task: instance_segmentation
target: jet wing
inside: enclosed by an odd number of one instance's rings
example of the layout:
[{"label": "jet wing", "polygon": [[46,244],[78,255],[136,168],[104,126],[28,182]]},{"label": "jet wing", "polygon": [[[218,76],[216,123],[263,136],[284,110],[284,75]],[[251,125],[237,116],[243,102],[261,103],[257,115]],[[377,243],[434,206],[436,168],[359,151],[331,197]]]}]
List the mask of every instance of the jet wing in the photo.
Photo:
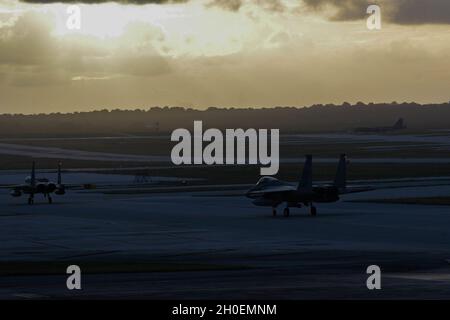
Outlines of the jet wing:
[{"label": "jet wing", "polygon": [[278,186],[266,187],[260,190],[256,190],[252,191],[253,196],[254,195],[256,195],[260,194],[261,196],[267,194],[277,193],[290,192],[294,191],[297,189],[293,186],[282,185]]},{"label": "jet wing", "polygon": [[339,191],[339,194],[343,195],[348,194],[359,193],[377,190],[377,189],[381,189],[383,188],[378,188],[367,186],[348,186],[344,189]]},{"label": "jet wing", "polygon": [[0,185],[0,189],[21,189],[27,186],[25,185]]},{"label": "jet wing", "polygon": [[434,183],[430,184],[400,184],[394,185],[388,186],[390,185],[372,186],[351,186],[347,187],[343,190],[340,190],[340,194],[343,195],[347,194],[360,193],[378,190],[385,190],[392,189],[407,188],[426,187],[435,186],[450,185],[447,183]]},{"label": "jet wing", "polygon": [[[30,186],[26,184],[16,185],[12,185],[2,184],[1,186],[0,184],[0,189],[21,189],[29,187]],[[74,190],[79,190],[86,189],[86,185],[82,184],[64,184],[65,189]]]}]

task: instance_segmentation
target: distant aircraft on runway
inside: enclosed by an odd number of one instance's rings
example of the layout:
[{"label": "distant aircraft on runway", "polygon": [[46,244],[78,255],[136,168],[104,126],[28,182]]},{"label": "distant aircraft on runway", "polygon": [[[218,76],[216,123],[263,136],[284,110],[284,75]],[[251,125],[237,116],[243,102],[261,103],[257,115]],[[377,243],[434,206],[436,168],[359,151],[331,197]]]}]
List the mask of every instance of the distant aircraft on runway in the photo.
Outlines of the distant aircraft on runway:
[{"label": "distant aircraft on runway", "polygon": [[277,216],[277,207],[284,203],[286,206],[283,212],[286,217],[290,215],[290,208],[299,208],[305,206],[310,208],[310,213],[313,217],[317,215],[317,210],[313,203],[332,203],[340,200],[340,195],[344,194],[368,191],[373,190],[372,188],[362,187],[348,187],[346,183],[347,161],[346,154],[341,154],[335,179],[332,184],[322,185],[313,185],[312,178],[312,155],[307,155],[301,179],[296,187],[288,183],[272,177],[264,177],[259,180],[255,186],[246,193],[247,197],[253,199],[253,204],[257,206],[272,207],[273,212],[273,216]]},{"label": "distant aircraft on runway", "polygon": [[403,130],[407,128],[402,117],[392,126],[382,127],[362,127],[354,129],[355,134],[356,133],[380,133],[396,131]]},{"label": "distant aircraft on runway", "polygon": [[25,179],[25,184],[17,185],[12,187],[10,194],[14,197],[19,197],[23,194],[29,195],[28,204],[32,205],[34,202],[34,194],[43,194],[45,198],[47,198],[49,204],[52,204],[52,199],[51,194],[54,193],[58,195],[65,195],[65,186],[61,180],[61,163],[58,164],[57,182],[55,183],[50,181],[46,178],[36,178],[35,167],[35,163],[33,160],[32,166],[31,175]]}]

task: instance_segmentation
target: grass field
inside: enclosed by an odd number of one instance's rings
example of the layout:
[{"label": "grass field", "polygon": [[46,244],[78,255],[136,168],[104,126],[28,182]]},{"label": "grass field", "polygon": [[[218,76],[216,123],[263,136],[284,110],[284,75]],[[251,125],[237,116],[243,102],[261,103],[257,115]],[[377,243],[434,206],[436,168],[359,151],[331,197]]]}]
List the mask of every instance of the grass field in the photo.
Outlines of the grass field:
[{"label": "grass field", "polygon": [[[348,175],[349,179],[370,179],[450,176],[450,163],[423,164],[419,163],[400,163],[396,164],[378,163],[351,163],[352,158],[366,158],[370,159],[385,158],[411,159],[416,158],[450,158],[450,147],[440,147],[436,144],[426,143],[419,144],[412,142],[403,143],[388,141],[371,142],[358,140],[350,141],[338,140],[332,144],[329,139],[305,138],[294,139],[290,136],[281,136],[280,143],[280,158],[299,158],[298,163],[285,163],[281,164],[278,177],[285,180],[294,181],[299,179],[303,165],[303,155],[312,153],[314,157],[335,158],[337,163],[338,154],[345,153],[349,155],[350,163]],[[105,161],[62,159],[64,169],[110,169],[110,173],[122,173],[134,175],[163,176],[204,179],[203,183],[240,183],[251,184],[257,180],[260,174],[260,166],[186,166],[178,167],[168,163],[153,163],[122,161]],[[156,135],[149,137],[136,137],[72,138],[62,139],[58,137],[33,139],[3,139],[0,143],[5,143],[86,151],[136,155],[170,156],[171,150],[175,143],[170,141],[169,135]],[[4,170],[13,169],[29,169],[32,161],[31,157],[11,155],[0,155],[0,169]],[[314,180],[332,180],[335,174],[336,163],[314,163]],[[36,158],[38,169],[56,169],[58,159],[49,159],[44,152]],[[139,169],[143,167],[149,167],[149,169]]]},{"label": "grass field", "polygon": [[[318,157],[333,157],[344,152],[355,157],[362,157],[366,158],[379,157],[425,157],[446,158],[450,157],[450,147],[446,148],[439,148],[437,144],[426,143],[406,142],[400,142],[336,140],[336,142],[328,140],[306,139],[302,139],[299,141],[293,141],[287,136],[280,136],[280,155],[283,157],[299,157],[305,154],[312,154]],[[47,147],[76,150],[84,151],[139,155],[169,156],[176,142],[170,142],[170,135],[159,135],[150,137],[116,138],[99,138],[85,139],[81,138],[67,139],[12,139],[2,140],[1,143],[7,143],[39,147]],[[207,142],[203,143],[206,147]]]}]

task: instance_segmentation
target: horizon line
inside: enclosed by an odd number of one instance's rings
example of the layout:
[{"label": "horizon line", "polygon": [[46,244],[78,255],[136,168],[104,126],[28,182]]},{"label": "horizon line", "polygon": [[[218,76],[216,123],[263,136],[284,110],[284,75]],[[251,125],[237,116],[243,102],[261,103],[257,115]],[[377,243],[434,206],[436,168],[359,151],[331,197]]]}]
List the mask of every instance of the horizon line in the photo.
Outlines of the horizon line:
[{"label": "horizon line", "polygon": [[76,111],[78,110],[63,112],[49,112],[27,113],[0,113],[0,116],[34,116],[57,115],[66,115],[86,113],[105,112],[111,113],[112,112],[149,112],[158,110],[167,111],[189,111],[204,112],[221,110],[226,111],[253,110],[264,110],[287,109],[294,109],[299,110],[320,107],[342,107],[346,108],[353,107],[393,106],[435,106],[450,105],[450,100],[446,102],[436,103],[399,102],[394,101],[392,102],[377,102],[379,103],[372,102],[366,103],[360,101],[354,104],[348,102],[344,102],[341,104],[327,103],[329,104],[315,104],[307,106],[283,106],[261,107],[254,106],[242,107],[211,106],[203,109],[199,109],[194,107],[182,106],[155,106],[143,108],[137,107],[133,109],[121,108],[104,108],[94,109],[87,111]]}]

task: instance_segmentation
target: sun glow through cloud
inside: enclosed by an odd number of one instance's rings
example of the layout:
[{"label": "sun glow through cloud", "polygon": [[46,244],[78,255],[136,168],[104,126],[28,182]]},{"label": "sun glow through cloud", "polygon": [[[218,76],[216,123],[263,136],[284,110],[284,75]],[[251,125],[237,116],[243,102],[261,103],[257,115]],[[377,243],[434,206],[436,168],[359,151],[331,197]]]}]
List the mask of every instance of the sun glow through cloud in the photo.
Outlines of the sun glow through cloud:
[{"label": "sun glow through cloud", "polygon": [[125,35],[131,26],[136,30],[139,25],[141,30],[147,27],[153,29],[154,34],[159,33],[159,38],[164,37],[164,46],[154,43],[161,55],[180,56],[188,55],[195,56],[205,56],[226,55],[240,51],[246,43],[250,42],[257,37],[260,31],[249,17],[245,15],[226,12],[218,8],[206,9],[202,0],[191,4],[151,5],[138,6],[132,5],[126,6],[110,3],[91,5],[79,5],[81,12],[81,30],[69,30],[66,24],[69,15],[66,10],[68,6],[64,4],[50,4],[39,7],[39,11],[50,15],[54,22],[54,28],[52,34],[57,37],[76,36],[96,37],[99,41],[98,45],[121,38],[127,43],[125,36],[133,37],[132,34]]},{"label": "sun glow through cloud", "polygon": [[63,36],[69,34],[77,34],[93,36],[103,39],[118,37],[122,36],[127,26],[132,22],[143,22],[155,25],[163,28],[162,22],[175,17],[179,17],[183,13],[183,8],[179,6],[159,6],[155,5],[137,6],[126,6],[110,3],[105,4],[87,5],[79,5],[81,12],[81,30],[69,30],[66,25],[68,14],[66,11],[68,6],[61,4],[52,4],[47,7],[54,15],[56,19],[55,34],[59,36]]}]

